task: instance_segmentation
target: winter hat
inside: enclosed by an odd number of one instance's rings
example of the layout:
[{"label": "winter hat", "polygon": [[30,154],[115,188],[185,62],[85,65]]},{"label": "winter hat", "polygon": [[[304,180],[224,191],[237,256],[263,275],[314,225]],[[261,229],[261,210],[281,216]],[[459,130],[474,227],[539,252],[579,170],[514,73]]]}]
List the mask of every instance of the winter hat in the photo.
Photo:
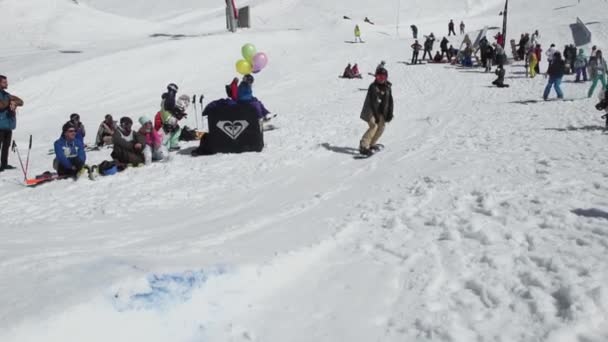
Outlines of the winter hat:
[{"label": "winter hat", "polygon": [[152,120],[149,117],[145,116],[141,116],[138,121],[139,121],[139,122],[143,127],[146,123],[150,122],[151,124]]},{"label": "winter hat", "polygon": [[80,117],[78,113],[72,113],[70,116],[70,120],[72,121],[76,119],[76,120],[80,120]]},{"label": "winter hat", "polygon": [[64,133],[68,131],[70,129],[75,129],[75,128],[74,124],[70,121],[67,121],[62,127],[62,133]]},{"label": "winter hat", "polygon": [[126,123],[131,124],[133,123],[132,119],[128,117],[123,117],[120,119],[120,123],[121,125]]},{"label": "winter hat", "polygon": [[377,76],[380,75],[386,75],[384,76],[388,77],[388,72],[385,68],[381,67],[379,67],[376,71],[375,75]]},{"label": "winter hat", "polygon": [[167,87],[168,90],[170,91],[177,92],[178,90],[178,86],[176,84],[172,83],[170,83]]},{"label": "winter hat", "polygon": [[243,81],[250,84],[253,84],[254,80],[254,77],[250,74],[248,74],[243,77]]}]

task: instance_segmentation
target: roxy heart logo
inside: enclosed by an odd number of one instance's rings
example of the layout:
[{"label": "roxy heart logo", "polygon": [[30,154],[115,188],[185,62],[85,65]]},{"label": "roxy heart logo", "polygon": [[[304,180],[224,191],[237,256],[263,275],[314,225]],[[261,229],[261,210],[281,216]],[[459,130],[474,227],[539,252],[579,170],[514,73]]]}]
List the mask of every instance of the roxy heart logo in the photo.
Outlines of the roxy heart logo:
[{"label": "roxy heart logo", "polygon": [[216,126],[225,133],[231,138],[235,140],[240,136],[249,125],[247,121],[243,120],[236,121],[219,121]]}]

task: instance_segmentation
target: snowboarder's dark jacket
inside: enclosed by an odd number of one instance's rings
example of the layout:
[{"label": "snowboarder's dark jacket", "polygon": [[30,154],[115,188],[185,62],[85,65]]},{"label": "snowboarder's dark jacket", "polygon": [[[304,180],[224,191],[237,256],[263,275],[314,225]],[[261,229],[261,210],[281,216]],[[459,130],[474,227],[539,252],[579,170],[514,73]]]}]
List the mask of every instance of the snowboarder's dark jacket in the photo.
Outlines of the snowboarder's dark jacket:
[{"label": "snowboarder's dark jacket", "polygon": [[547,72],[550,77],[555,78],[560,78],[564,76],[565,72],[565,64],[564,60],[560,57],[555,57],[550,66]]},{"label": "snowboarder's dark jacket", "polygon": [[374,82],[369,86],[365,100],[360,117],[364,121],[368,122],[374,114],[376,118],[380,115],[384,117],[385,121],[390,122],[393,117],[393,108],[392,85],[388,80],[385,84],[379,84]]},{"label": "snowboarder's dark jacket", "polygon": [[[111,155],[113,159],[115,159],[122,163],[129,164],[137,164],[144,163],[143,147],[146,145],[145,137],[137,132],[135,131],[131,131],[132,141],[127,141],[124,136],[122,128],[118,127],[114,133],[112,141],[114,145],[113,151]],[[138,143],[142,145],[142,150],[137,151],[134,146]]]}]

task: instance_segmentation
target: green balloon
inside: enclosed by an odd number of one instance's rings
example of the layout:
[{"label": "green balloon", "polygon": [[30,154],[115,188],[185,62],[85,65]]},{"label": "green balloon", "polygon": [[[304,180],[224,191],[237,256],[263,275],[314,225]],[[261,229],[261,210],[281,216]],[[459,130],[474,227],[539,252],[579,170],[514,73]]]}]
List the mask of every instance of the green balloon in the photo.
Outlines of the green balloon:
[{"label": "green balloon", "polygon": [[243,45],[241,51],[243,56],[245,60],[251,63],[254,55],[257,53],[257,49],[256,48],[253,44],[247,43],[248,44]]}]

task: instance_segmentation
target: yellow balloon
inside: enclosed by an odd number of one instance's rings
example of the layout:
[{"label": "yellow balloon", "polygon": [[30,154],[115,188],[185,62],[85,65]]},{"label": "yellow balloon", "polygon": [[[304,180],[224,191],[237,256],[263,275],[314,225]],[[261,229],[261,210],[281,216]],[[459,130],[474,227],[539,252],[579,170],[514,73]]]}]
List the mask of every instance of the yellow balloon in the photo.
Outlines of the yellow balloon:
[{"label": "yellow balloon", "polygon": [[253,68],[250,62],[247,61],[242,59],[236,62],[236,71],[241,74],[244,75],[251,74],[253,69]]}]

